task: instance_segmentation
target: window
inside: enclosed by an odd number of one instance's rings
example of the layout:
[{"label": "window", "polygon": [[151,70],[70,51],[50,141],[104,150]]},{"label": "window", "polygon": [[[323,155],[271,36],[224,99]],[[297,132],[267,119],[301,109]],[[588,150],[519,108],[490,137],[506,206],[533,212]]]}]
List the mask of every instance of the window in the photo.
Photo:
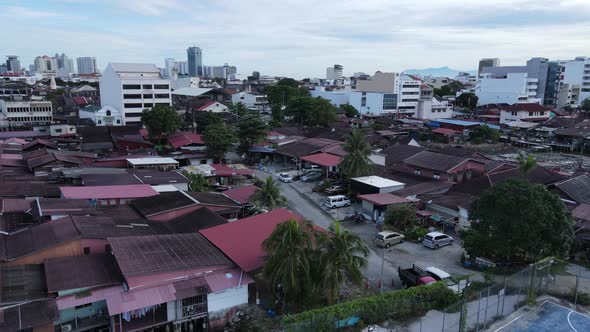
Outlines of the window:
[{"label": "window", "polygon": [[517,116],[517,112],[516,111],[512,111],[514,112],[511,112],[512,117],[513,116]]},{"label": "window", "polygon": [[155,86],[154,84],[154,89],[169,89],[169,85],[165,84],[156,84]]},{"label": "window", "polygon": [[116,123],[119,124],[122,122],[120,120],[116,120]]},{"label": "window", "polygon": [[126,113],[125,116],[128,117],[141,117],[142,113],[143,112],[134,112],[132,113]]},{"label": "window", "polygon": [[86,304],[75,306],[75,310],[79,310],[85,308],[90,307],[94,304],[92,303],[88,303]]},{"label": "window", "polygon": [[535,114],[533,112],[529,112],[529,116],[533,116]]},{"label": "window", "polygon": [[124,99],[141,99],[141,94],[125,94],[123,95]]},{"label": "window", "polygon": [[395,94],[384,94],[383,97],[383,110],[395,110],[397,107],[397,95]]},{"label": "window", "polygon": [[125,103],[124,106],[126,108],[141,108],[142,106],[142,104],[140,103]]},{"label": "window", "polygon": [[169,94],[155,94],[155,98],[168,98],[170,97]]},{"label": "window", "polygon": [[144,103],[144,107],[143,105],[144,108],[150,107],[153,107],[153,103]]},{"label": "window", "polygon": [[90,253],[90,247],[84,247],[83,250],[84,255],[89,255]]},{"label": "window", "polygon": [[143,98],[146,99],[151,99],[153,98],[153,94],[143,94]]},{"label": "window", "polygon": [[150,84],[145,84],[141,87],[144,89],[151,89],[154,87]]},{"label": "window", "polygon": [[137,84],[123,84],[123,88],[124,90],[129,89],[141,89],[141,85]]},{"label": "window", "polygon": [[106,116],[111,116],[111,111],[109,110],[106,111]]},{"label": "window", "polygon": [[170,104],[168,103],[155,103],[155,105],[170,106]]},{"label": "window", "polygon": [[62,131],[62,129],[55,129],[56,134],[57,133],[61,133]]},{"label": "window", "polygon": [[101,125],[99,124],[102,124],[102,120],[98,120],[97,123],[97,124]]}]

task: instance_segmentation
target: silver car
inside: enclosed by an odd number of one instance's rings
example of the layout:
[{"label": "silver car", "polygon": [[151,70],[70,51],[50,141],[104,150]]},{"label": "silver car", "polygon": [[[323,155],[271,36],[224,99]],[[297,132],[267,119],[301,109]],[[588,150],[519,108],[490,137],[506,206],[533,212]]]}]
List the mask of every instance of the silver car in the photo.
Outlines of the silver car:
[{"label": "silver car", "polygon": [[424,236],[424,238],[422,242],[424,246],[434,249],[438,249],[440,247],[447,245],[452,245],[454,241],[452,237],[443,233],[437,232],[430,232]]}]

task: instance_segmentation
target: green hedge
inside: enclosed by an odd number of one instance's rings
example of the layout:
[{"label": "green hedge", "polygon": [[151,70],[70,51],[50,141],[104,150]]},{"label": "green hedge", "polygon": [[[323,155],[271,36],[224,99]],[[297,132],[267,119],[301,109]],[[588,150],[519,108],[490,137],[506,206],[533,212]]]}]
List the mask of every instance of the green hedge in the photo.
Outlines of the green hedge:
[{"label": "green hedge", "polygon": [[379,323],[391,318],[416,316],[431,309],[441,309],[457,301],[457,296],[440,282],[435,284],[392,291],[382,294],[353,300],[322,308],[307,311],[297,314],[285,316],[283,320],[283,326],[290,331],[306,330],[325,331],[334,330],[338,321],[357,315],[364,323],[371,324]]}]

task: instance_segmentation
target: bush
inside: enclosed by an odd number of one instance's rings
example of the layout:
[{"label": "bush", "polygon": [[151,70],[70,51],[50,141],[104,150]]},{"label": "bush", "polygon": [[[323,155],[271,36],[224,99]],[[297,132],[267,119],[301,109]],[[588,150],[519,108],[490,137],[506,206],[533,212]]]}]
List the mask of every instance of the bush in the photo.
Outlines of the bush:
[{"label": "bush", "polygon": [[357,316],[366,324],[376,324],[395,317],[413,317],[432,309],[441,309],[458,300],[457,296],[441,282],[432,285],[415,287],[406,289],[387,292],[383,294],[353,300],[322,308],[307,311],[293,315],[289,315],[283,318],[283,323],[287,330],[313,330],[317,331],[326,330],[333,330],[336,322],[350,317]]},{"label": "bush", "polygon": [[422,238],[428,233],[428,229],[426,228],[417,226],[412,229],[404,234],[408,240],[416,242],[420,240]]}]

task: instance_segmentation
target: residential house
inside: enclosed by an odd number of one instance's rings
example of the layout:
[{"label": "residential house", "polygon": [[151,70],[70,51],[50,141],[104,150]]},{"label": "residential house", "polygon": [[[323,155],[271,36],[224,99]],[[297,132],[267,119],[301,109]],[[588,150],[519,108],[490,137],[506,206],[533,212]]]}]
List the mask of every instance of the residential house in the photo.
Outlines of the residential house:
[{"label": "residential house", "polygon": [[535,103],[519,103],[514,105],[505,106],[500,109],[500,124],[508,124],[515,121],[540,122],[548,120],[550,117],[550,111],[543,106],[539,104]]},{"label": "residential house", "polygon": [[78,187],[60,187],[61,194],[62,198],[71,199],[79,199],[90,200],[93,205],[112,205],[127,204],[133,200],[139,198],[149,197],[158,195],[157,191],[147,184],[131,184],[127,185],[94,186]]},{"label": "residential house", "polygon": [[173,170],[178,168],[179,162],[171,158],[167,157],[144,157],[140,158],[126,158],[129,168],[138,169],[152,169],[156,170],[165,171]]},{"label": "residential house", "polygon": [[415,174],[420,176],[437,180],[441,179],[449,181],[461,182],[478,176],[484,174],[485,170],[485,163],[472,159],[443,154],[427,151],[423,151],[404,160],[403,163],[406,172]]},{"label": "residential house", "polygon": [[376,193],[374,194],[370,194],[358,195],[357,197],[361,202],[361,209],[362,213],[366,218],[370,220],[375,221],[382,223],[385,216],[386,209],[390,206],[392,206],[412,203],[412,201],[403,197],[397,196],[393,194],[389,193]]}]

